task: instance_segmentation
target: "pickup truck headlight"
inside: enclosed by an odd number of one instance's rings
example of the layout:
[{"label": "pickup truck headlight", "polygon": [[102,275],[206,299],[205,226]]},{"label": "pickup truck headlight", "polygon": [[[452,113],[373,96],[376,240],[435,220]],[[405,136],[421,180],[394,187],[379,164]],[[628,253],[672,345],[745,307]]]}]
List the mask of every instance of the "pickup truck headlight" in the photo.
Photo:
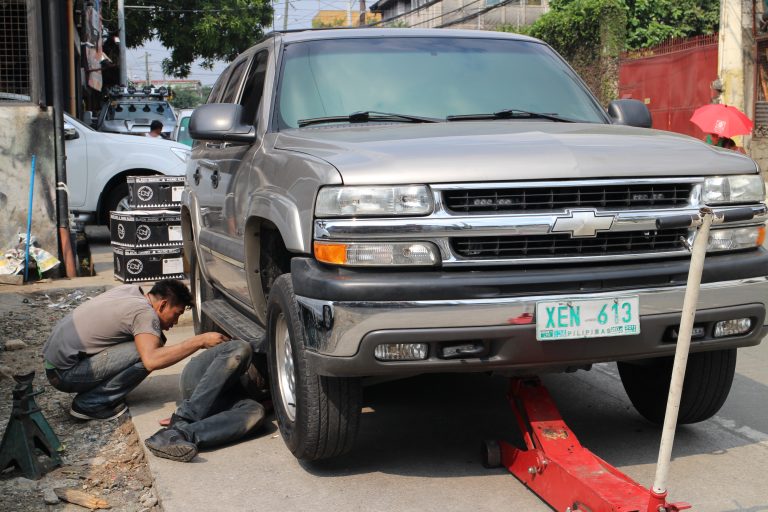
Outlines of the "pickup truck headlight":
[{"label": "pickup truck headlight", "polygon": [[434,266],[438,261],[438,250],[432,243],[415,241],[411,242],[323,242],[315,241],[314,246],[315,257],[319,262],[349,266]]},{"label": "pickup truck headlight", "polygon": [[316,217],[393,216],[409,216],[429,214],[433,209],[432,197],[427,186],[423,185],[409,185],[405,186],[343,186],[325,187],[319,191],[315,211]]},{"label": "pickup truck headlight", "polygon": [[191,155],[191,151],[179,148],[170,148],[171,152],[178,158],[183,162],[186,163],[190,156]]},{"label": "pickup truck headlight", "polygon": [[[730,228],[718,229],[710,231],[707,251],[709,252],[745,249],[759,247],[762,245],[765,239],[765,225],[734,228]],[[693,242],[692,237],[689,242]]]},{"label": "pickup truck headlight", "polygon": [[764,182],[760,175],[736,175],[730,176],[707,178],[704,182],[702,197],[702,202],[709,205],[718,204],[747,203],[762,202],[765,198]]}]

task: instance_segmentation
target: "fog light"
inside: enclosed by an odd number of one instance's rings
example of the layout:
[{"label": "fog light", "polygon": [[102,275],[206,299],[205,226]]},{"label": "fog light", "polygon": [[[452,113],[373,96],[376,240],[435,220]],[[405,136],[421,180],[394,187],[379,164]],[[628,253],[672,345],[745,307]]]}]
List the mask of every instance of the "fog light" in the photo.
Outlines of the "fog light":
[{"label": "fog light", "polygon": [[742,318],[738,319],[735,319],[717,322],[715,325],[714,336],[715,338],[740,335],[746,333],[751,329],[752,323],[751,318]]},{"label": "fog light", "polygon": [[420,360],[426,359],[428,354],[428,345],[423,343],[398,343],[394,344],[381,344],[376,347],[374,353],[376,359],[384,361],[397,361]]}]

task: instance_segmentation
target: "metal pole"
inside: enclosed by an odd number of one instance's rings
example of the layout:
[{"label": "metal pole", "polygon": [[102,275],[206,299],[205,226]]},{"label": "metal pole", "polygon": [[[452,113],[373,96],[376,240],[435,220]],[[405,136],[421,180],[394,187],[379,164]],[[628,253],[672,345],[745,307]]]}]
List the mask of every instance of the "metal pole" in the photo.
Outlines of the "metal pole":
[{"label": "metal pole", "polygon": [[125,12],[124,0],[117,0],[117,12],[119,35],[119,56],[120,78],[120,85],[128,86],[126,49]]},{"label": "metal pole", "polygon": [[77,277],[74,255],[72,250],[69,226],[69,210],[68,206],[66,162],[63,133],[64,133],[62,71],[61,33],[58,14],[60,3],[56,0],[48,0],[49,28],[49,53],[51,66],[50,73],[52,88],[54,123],[54,138],[56,162],[57,182],[56,193],[59,239],[67,277]]},{"label": "metal pole", "polygon": [[360,12],[359,15],[359,26],[362,27],[366,25],[366,4],[365,0],[360,0],[359,3]]},{"label": "metal pole", "polygon": [[353,0],[348,0],[347,5],[347,12],[346,10],[347,15],[347,19],[346,26],[351,28],[352,24],[352,4]]},{"label": "metal pole", "polygon": [[679,334],[677,340],[669,392],[660,446],[655,477],[652,490],[656,495],[666,495],[667,482],[672,450],[677,422],[683,385],[700,287],[702,273],[709,237],[710,228],[714,216],[711,210],[703,208],[701,212],[702,222],[696,233],[691,254],[691,260],[685,294]]},{"label": "metal pole", "polygon": [[74,34],[75,29],[74,20],[74,11],[73,0],[67,0],[67,35],[68,51],[69,97],[69,113],[73,116],[77,117],[76,82],[75,74],[76,68],[75,55],[76,57]]},{"label": "metal pole", "polygon": [[286,0],[284,11],[283,25],[283,29],[285,32],[288,28],[288,20],[289,4],[289,0]]}]

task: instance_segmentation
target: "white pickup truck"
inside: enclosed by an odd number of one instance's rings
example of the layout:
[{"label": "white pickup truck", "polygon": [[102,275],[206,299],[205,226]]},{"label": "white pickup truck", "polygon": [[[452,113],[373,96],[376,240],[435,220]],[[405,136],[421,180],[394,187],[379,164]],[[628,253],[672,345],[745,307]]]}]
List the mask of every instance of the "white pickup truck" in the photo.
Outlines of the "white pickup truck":
[{"label": "white pickup truck", "polygon": [[70,210],[74,213],[76,224],[108,223],[109,212],[113,210],[123,210],[128,208],[128,190],[126,182],[126,176],[157,175],[167,175],[180,176],[184,174],[190,151],[188,146],[164,139],[99,132],[65,114],[65,150],[67,158],[67,178]]}]

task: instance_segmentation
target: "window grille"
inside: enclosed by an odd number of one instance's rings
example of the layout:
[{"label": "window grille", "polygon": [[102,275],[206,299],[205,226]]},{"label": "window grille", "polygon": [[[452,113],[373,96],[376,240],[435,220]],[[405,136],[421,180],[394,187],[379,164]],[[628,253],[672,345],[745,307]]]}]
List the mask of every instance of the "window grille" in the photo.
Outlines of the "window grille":
[{"label": "window grille", "polygon": [[758,85],[756,93],[754,133],[754,137],[768,137],[768,40],[763,39],[757,42],[757,79]]},{"label": "window grille", "polygon": [[0,101],[29,101],[31,92],[28,17],[26,0],[0,0]]}]

